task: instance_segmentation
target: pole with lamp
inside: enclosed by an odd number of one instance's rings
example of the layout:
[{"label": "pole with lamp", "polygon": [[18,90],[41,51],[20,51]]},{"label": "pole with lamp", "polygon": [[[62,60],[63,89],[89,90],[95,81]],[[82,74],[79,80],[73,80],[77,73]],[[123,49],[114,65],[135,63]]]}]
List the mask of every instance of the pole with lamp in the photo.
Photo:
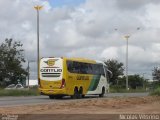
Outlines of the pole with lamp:
[{"label": "pole with lamp", "polygon": [[[126,90],[129,90],[128,83],[128,41],[131,35],[125,35],[124,37],[126,40]],[[139,28],[138,26],[136,30],[140,30],[140,26]]]},{"label": "pole with lamp", "polygon": [[39,81],[39,61],[40,57],[38,56],[40,56],[39,49],[39,12],[42,8],[44,6],[37,5],[33,7],[36,9],[37,13],[37,78]]},{"label": "pole with lamp", "polygon": [[126,90],[129,90],[128,85],[128,40],[130,37],[130,35],[127,35],[123,37],[126,39]]}]

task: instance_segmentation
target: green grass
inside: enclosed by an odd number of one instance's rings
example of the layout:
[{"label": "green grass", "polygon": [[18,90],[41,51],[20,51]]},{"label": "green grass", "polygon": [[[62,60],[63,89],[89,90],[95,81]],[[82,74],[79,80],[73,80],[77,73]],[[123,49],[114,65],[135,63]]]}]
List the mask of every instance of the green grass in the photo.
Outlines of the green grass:
[{"label": "green grass", "polygon": [[160,87],[157,88],[150,93],[150,95],[156,95],[160,96]]},{"label": "green grass", "polygon": [[32,89],[34,88],[30,89],[20,90],[10,90],[0,89],[0,96],[35,96],[39,95],[38,89],[34,89],[36,88]]}]

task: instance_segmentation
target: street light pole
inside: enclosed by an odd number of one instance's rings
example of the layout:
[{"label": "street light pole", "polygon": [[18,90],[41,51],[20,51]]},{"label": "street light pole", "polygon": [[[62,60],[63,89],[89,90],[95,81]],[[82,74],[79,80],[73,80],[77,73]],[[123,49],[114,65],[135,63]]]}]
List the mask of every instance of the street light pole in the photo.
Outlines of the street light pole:
[{"label": "street light pole", "polygon": [[143,73],[143,88],[145,88],[145,83],[146,81],[144,77],[144,74],[147,74],[145,73]]},{"label": "street light pole", "polygon": [[[126,90],[129,90],[128,85],[128,41],[131,35],[125,35],[124,37],[126,40]],[[138,26],[136,30],[140,30],[140,26],[139,28]],[[113,30],[117,31],[119,29],[116,28]]]},{"label": "street light pole", "polygon": [[130,37],[131,36],[128,35],[124,36],[126,40],[126,90],[128,90],[128,40]]},{"label": "street light pole", "polygon": [[30,67],[29,64],[29,60],[28,63],[28,89],[29,87],[29,83],[30,75],[29,71]]},{"label": "street light pole", "polygon": [[42,8],[44,6],[40,6],[38,5],[33,7],[36,9],[37,13],[37,78],[39,81],[39,61],[40,57],[38,56],[40,56],[39,49],[39,12]]}]

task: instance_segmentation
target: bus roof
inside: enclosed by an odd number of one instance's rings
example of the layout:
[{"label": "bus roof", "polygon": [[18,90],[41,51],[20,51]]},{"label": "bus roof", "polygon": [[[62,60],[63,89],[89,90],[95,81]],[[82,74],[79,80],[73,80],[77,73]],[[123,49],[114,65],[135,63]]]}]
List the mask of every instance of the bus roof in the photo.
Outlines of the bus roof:
[{"label": "bus roof", "polygon": [[66,58],[67,60],[76,61],[80,61],[88,63],[92,63],[96,64],[97,63],[101,64],[106,65],[103,61],[98,60],[94,60],[83,58]]},{"label": "bus roof", "polygon": [[90,63],[96,63],[96,60],[94,60],[83,58],[66,58],[66,60],[77,61],[85,62]]},{"label": "bus roof", "polygon": [[[71,57],[72,58],[66,57],[48,57],[49,58],[60,58],[68,60],[75,61],[83,62],[96,64],[97,63],[101,64],[106,65],[103,61],[98,60],[94,60],[85,58]],[[43,59],[43,58],[42,57],[42,59]],[[46,57],[46,58],[47,58],[47,57]]]}]

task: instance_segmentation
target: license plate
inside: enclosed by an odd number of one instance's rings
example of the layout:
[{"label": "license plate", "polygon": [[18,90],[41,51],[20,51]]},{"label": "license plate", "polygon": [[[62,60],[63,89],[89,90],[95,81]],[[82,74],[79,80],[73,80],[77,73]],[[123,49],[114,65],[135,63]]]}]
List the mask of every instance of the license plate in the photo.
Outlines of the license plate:
[{"label": "license plate", "polygon": [[53,90],[49,90],[49,92],[53,92]]}]

